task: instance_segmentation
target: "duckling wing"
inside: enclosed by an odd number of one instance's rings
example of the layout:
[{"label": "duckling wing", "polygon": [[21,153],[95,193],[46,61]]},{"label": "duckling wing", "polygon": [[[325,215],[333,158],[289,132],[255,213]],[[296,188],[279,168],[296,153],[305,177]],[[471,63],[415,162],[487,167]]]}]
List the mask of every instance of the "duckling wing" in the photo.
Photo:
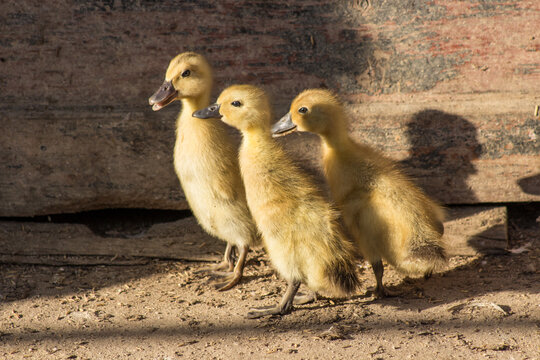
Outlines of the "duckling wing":
[{"label": "duckling wing", "polygon": [[434,227],[439,234],[440,236],[444,235],[444,226],[442,221],[436,220],[434,224]]},{"label": "duckling wing", "polygon": [[241,198],[245,198],[243,185],[238,175],[233,172],[235,171],[229,171],[228,174],[224,174],[224,178],[228,179],[228,182],[224,181],[224,179],[216,178],[213,180],[212,185],[215,196],[225,201],[231,202],[241,200]]}]

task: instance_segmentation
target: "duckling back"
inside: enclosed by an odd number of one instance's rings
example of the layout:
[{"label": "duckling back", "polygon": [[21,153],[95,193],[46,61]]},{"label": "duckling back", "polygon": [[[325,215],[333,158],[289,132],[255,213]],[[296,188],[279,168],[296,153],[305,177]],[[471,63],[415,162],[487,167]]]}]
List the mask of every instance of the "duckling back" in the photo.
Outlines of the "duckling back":
[{"label": "duckling back", "polygon": [[342,211],[343,219],[355,239],[360,251],[372,263],[382,258],[400,270],[411,275],[427,274],[446,263],[446,255],[442,238],[444,213],[441,207],[424,194],[397,166],[392,160],[386,158],[373,149],[353,142],[348,150],[342,153],[326,147],[324,157],[325,171],[331,190],[336,202]]},{"label": "duckling back", "polygon": [[383,186],[375,191],[375,196],[379,196],[386,205],[394,208],[396,213],[386,218],[386,222],[393,227],[391,237],[396,240],[390,241],[402,245],[396,248],[402,251],[387,251],[389,254],[388,259],[398,270],[411,275],[422,275],[431,273],[435,269],[445,266],[447,260],[445,246],[442,236],[444,232],[443,222],[444,218],[444,210],[426,195],[402,172],[393,164],[391,171],[382,170],[381,182]]}]

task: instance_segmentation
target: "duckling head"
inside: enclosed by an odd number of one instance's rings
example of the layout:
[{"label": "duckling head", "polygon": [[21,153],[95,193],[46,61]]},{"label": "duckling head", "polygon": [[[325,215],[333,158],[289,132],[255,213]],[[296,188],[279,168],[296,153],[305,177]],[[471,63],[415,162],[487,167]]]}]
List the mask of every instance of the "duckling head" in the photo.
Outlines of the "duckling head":
[{"label": "duckling head", "polygon": [[216,103],[211,105],[204,109],[199,110],[193,113],[194,117],[205,119],[212,118],[219,118],[227,124],[243,132],[248,132],[252,130],[263,130],[269,132],[270,128],[271,110],[270,104],[266,93],[260,88],[250,85],[233,85],[224,90],[219,96]]},{"label": "duckling head", "polygon": [[158,90],[149,98],[149,103],[155,112],[159,110],[176,100],[180,100],[186,98],[197,98],[203,96],[209,96],[212,84],[212,74],[210,65],[202,55],[192,52],[184,52],[172,59],[167,70],[165,80]]},{"label": "duckling head", "polygon": [[309,131],[323,136],[327,136],[344,129],[346,130],[346,120],[343,107],[341,103],[338,99],[331,91],[324,89],[310,89],[302,92],[293,100],[289,112],[273,125],[272,129],[272,133],[274,137],[282,136],[295,131]]}]

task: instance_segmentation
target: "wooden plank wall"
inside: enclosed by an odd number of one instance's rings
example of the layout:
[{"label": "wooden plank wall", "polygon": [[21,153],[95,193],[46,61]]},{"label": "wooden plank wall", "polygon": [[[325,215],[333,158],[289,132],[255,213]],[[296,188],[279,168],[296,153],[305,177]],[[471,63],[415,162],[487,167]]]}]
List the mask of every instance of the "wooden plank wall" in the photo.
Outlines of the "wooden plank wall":
[{"label": "wooden plank wall", "polygon": [[[286,112],[291,99],[304,88],[325,86],[336,90],[347,103],[354,120],[350,125],[355,136],[401,161],[429,193],[445,204],[491,203],[540,200],[539,117],[533,112],[540,101],[540,3],[535,0],[512,1],[448,0],[420,1],[361,0],[347,1],[179,1],[85,0],[67,1],[7,0],[0,7],[0,216],[28,216],[115,207],[181,209],[187,207],[171,165],[175,115],[179,109],[176,105],[153,114],[146,100],[161,83],[169,60],[180,51],[193,50],[206,54],[216,70],[216,96],[223,87],[235,83],[258,83],[272,94],[277,117]],[[308,167],[317,170],[317,138],[299,133],[283,140],[296,158],[307,160]]]}]

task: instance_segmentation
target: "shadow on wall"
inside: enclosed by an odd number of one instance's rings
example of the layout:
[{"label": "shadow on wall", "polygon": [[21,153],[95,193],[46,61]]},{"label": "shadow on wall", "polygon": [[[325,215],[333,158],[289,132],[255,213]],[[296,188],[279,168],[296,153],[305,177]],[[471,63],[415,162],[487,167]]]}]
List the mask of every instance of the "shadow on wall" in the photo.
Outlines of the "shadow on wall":
[{"label": "shadow on wall", "polygon": [[[483,148],[477,139],[477,131],[475,126],[465,118],[437,110],[428,109],[415,114],[408,124],[405,133],[411,146],[409,158],[403,161],[403,165],[410,169],[414,168],[418,172],[428,174],[430,182],[428,192],[450,194],[459,194],[459,199],[466,199],[468,203],[475,203],[478,199],[467,183],[469,176],[478,173],[473,162],[482,154]],[[499,234],[506,232],[498,226],[493,226],[469,238],[468,244],[479,253],[486,255],[505,254],[506,239]],[[473,216],[479,209],[472,207],[456,211],[447,211],[447,220],[453,220]]]},{"label": "shadow on wall", "polygon": [[540,174],[537,174],[532,176],[524,178],[521,179],[517,182],[521,189],[526,193],[536,195],[540,195]]},{"label": "shadow on wall", "polygon": [[[223,71],[216,71],[216,88],[220,89],[234,83],[245,82],[262,86],[272,95],[276,113],[284,113],[293,98],[304,89],[315,87],[326,87],[344,93],[358,92],[372,87],[369,83],[380,71],[371,70],[372,75],[365,79],[361,75],[370,73],[369,69],[374,66],[374,48],[372,36],[363,27],[364,20],[360,12],[343,3],[318,1],[312,2],[300,1],[278,4],[271,2],[251,2],[247,5],[241,2],[231,5],[216,6],[216,11],[226,11],[227,25],[222,28],[225,39],[233,38],[242,43],[243,52],[229,50],[230,44],[219,39],[215,41],[208,35],[208,41],[195,50],[207,53],[212,66]],[[249,22],[257,22],[257,27],[249,27]]]},{"label": "shadow on wall", "polygon": [[[409,158],[402,161],[404,168],[414,169],[418,172],[425,172],[432,178],[426,190],[431,196],[435,192],[459,192],[461,199],[468,199],[470,203],[474,203],[477,197],[467,184],[467,179],[477,171],[473,163],[482,153],[482,146],[477,139],[477,131],[474,125],[463,117],[436,110],[427,109],[415,114],[407,125],[405,133],[411,146]],[[445,189],[437,189],[438,185]]]},{"label": "shadow on wall", "polygon": [[311,86],[328,87],[338,91],[357,91],[366,88],[366,83],[359,84],[356,79],[368,70],[372,62],[374,47],[371,35],[364,30],[359,29],[363,21],[356,11],[348,7],[329,3],[331,4],[307,5],[298,5],[290,8],[290,13],[294,21],[294,27],[287,27],[280,35],[286,43],[278,47],[285,56],[285,65],[296,68],[298,72],[313,75],[320,78],[321,82]]}]

